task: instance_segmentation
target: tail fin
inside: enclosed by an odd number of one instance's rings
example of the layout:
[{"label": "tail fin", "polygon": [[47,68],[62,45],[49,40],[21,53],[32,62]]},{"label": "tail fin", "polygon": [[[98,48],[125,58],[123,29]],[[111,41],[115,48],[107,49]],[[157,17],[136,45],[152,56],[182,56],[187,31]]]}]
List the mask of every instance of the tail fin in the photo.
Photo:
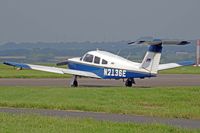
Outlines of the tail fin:
[{"label": "tail fin", "polygon": [[133,42],[127,43],[131,45],[138,44],[145,44],[149,45],[149,48],[140,66],[141,69],[144,69],[153,74],[157,74],[158,68],[160,61],[162,49],[162,45],[184,45],[189,44],[192,42],[181,40],[164,39],[155,39],[152,37],[143,37]]},{"label": "tail fin", "polygon": [[162,45],[161,44],[159,45],[150,45],[148,50],[141,64],[140,68],[144,69],[148,71],[153,74],[157,74],[158,70],[158,68],[160,61],[162,49]]}]

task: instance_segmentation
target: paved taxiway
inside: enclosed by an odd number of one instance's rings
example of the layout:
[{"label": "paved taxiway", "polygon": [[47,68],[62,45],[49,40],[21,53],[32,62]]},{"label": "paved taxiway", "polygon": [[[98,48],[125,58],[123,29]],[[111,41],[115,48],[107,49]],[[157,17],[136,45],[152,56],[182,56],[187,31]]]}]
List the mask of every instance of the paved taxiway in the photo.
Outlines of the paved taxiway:
[{"label": "paved taxiway", "polygon": [[[165,74],[161,75],[158,75],[158,77],[143,79],[136,79],[136,85],[134,86],[142,87],[146,87],[165,86],[200,86],[200,75],[192,75],[174,74]],[[69,86],[70,84],[71,79],[0,79],[0,86]],[[122,80],[107,80],[97,79],[83,78],[79,78],[78,81],[80,86],[95,86],[99,87],[110,86],[124,86],[124,84]]]},{"label": "paved taxiway", "polygon": [[200,127],[200,120],[196,120],[178,119],[153,117],[143,116],[130,115],[116,114],[101,113],[89,112],[68,111],[55,110],[39,109],[31,109],[13,108],[0,108],[0,112],[18,114],[36,114],[48,116],[64,117],[87,118],[92,118],[96,120],[100,120],[118,122],[125,122],[144,123],[158,123],[185,128],[199,129]]}]

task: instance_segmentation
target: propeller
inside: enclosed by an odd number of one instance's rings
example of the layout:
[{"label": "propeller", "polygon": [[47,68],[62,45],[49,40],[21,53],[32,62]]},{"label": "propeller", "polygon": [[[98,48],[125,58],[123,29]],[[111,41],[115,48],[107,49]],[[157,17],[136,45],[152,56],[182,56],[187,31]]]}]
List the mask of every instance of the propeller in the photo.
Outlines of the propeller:
[{"label": "propeller", "polygon": [[60,66],[67,65],[69,63],[67,59],[66,61],[60,62],[55,65]]}]

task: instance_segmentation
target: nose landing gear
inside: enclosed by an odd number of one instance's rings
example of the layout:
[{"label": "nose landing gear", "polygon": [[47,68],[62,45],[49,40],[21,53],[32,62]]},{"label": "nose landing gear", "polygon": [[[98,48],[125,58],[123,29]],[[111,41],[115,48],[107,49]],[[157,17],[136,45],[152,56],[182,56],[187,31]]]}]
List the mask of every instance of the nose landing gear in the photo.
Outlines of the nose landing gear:
[{"label": "nose landing gear", "polygon": [[78,84],[77,77],[78,76],[74,75],[70,84],[71,87],[78,87]]}]

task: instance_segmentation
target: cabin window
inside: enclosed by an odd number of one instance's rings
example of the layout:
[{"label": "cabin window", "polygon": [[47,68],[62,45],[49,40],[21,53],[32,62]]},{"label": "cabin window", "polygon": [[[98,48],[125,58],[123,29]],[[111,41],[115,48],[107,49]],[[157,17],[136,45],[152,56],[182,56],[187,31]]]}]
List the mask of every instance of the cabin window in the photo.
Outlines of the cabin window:
[{"label": "cabin window", "polygon": [[84,58],[84,61],[87,62],[92,62],[93,60],[93,55],[87,54],[86,55]]},{"label": "cabin window", "polygon": [[102,62],[102,64],[108,64],[108,62],[107,61],[103,59]]},{"label": "cabin window", "polygon": [[96,56],[95,55],[94,63],[96,64],[100,64],[100,58]]}]

